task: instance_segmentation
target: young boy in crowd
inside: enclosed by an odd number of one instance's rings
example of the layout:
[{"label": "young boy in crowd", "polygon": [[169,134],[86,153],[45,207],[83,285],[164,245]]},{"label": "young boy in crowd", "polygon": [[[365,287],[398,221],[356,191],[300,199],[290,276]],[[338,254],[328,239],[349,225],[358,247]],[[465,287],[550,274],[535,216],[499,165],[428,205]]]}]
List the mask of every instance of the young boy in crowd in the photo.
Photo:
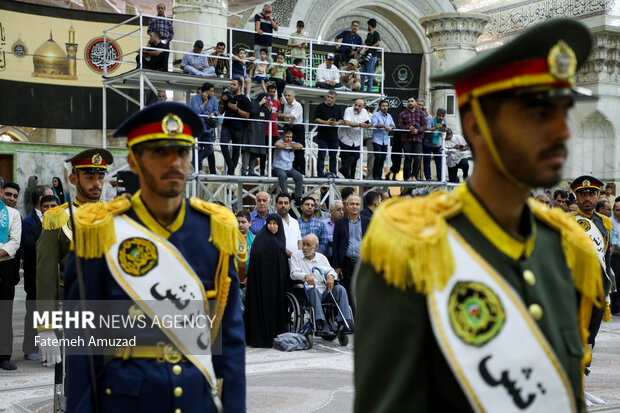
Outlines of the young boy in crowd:
[{"label": "young boy in crowd", "polygon": [[260,58],[255,61],[253,72],[253,80],[261,85],[262,90],[267,94],[266,83],[270,80],[267,76],[267,72],[270,62],[267,55],[268,51],[265,47],[260,50]]},{"label": "young boy in crowd", "polygon": [[249,259],[251,246],[255,237],[253,233],[249,230],[251,223],[251,216],[249,212],[245,210],[239,210],[236,214],[239,230],[246,240],[247,250],[247,259],[244,265],[238,265],[237,268],[239,274],[240,284],[241,300],[242,312],[244,308],[245,298],[245,290],[247,282],[247,275],[249,268]]},{"label": "young boy in crowd", "polygon": [[269,72],[270,78],[276,85],[277,89],[277,95],[280,99],[286,84],[286,71],[287,67],[285,64],[285,56],[283,52],[278,52],[275,64],[271,64],[269,68]]},{"label": "young boy in crowd", "polygon": [[291,67],[290,68],[292,79],[293,84],[297,85],[302,86],[304,85],[303,78],[304,78],[304,74],[301,68],[297,67],[302,65],[303,60],[300,58],[295,58]]},{"label": "young boy in crowd", "polygon": [[247,74],[246,63],[255,61],[255,57],[246,57],[246,53],[245,49],[241,48],[237,48],[234,53],[232,57],[232,72],[233,78],[241,78],[243,83],[242,90],[245,90],[245,95],[249,97],[251,89],[251,82],[249,77]]}]

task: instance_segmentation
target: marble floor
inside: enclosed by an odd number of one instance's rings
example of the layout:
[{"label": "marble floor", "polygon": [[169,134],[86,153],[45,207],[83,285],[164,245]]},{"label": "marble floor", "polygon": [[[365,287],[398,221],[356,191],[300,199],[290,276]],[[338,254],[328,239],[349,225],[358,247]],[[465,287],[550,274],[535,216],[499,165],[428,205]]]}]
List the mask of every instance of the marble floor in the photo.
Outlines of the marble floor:
[{"label": "marble floor", "polygon": [[[345,347],[341,347],[337,341],[331,342],[316,338],[314,347],[309,351],[286,353],[271,349],[258,349],[248,348],[246,353],[247,397],[248,412],[283,413],[328,412],[343,413],[352,411],[353,391],[353,340]],[[15,302],[14,321],[15,338],[13,362],[18,365],[18,370],[11,372],[0,370],[0,413],[52,413],[52,396],[53,368],[43,368],[40,363],[24,360],[21,350],[23,335],[24,295],[20,284]],[[603,323],[598,337],[592,365],[592,372],[586,380],[586,390],[605,400],[606,404],[589,408],[589,412],[620,412],[620,316],[611,323]]]}]

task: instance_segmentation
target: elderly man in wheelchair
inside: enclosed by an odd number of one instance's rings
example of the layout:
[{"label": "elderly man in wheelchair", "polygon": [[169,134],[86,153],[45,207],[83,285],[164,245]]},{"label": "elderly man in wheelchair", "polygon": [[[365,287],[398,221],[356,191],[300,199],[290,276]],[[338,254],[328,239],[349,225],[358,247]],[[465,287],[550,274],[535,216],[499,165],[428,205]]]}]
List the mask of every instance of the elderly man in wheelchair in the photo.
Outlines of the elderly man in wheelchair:
[{"label": "elderly man in wheelchair", "polygon": [[317,335],[324,336],[334,334],[326,320],[323,304],[334,303],[337,311],[336,320],[339,324],[338,332],[351,333],[353,328],[353,318],[346,291],[342,286],[335,283],[338,276],[325,256],[316,251],[320,242],[315,234],[307,234],[302,241],[302,250],[294,252],[291,257],[291,279],[295,281],[303,281],[308,300],[313,309],[316,322],[315,330]]}]

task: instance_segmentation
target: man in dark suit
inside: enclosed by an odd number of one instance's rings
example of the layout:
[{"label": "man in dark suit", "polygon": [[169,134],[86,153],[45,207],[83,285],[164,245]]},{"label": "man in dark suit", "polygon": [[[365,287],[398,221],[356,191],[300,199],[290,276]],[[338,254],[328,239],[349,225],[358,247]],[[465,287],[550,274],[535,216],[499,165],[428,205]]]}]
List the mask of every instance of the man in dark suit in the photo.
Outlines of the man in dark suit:
[{"label": "man in dark suit", "polygon": [[[51,187],[43,185],[36,185],[31,192],[32,202],[34,208],[32,212],[24,218],[22,225],[21,252],[24,259],[23,265],[24,275],[24,289],[26,293],[26,311],[24,325],[24,330],[23,351],[27,360],[37,361],[40,360],[35,343],[36,329],[33,328],[33,312],[36,307],[36,243],[42,232],[42,221],[43,213],[51,206],[56,206],[57,203]],[[42,199],[46,196],[51,197],[46,204],[47,208],[44,210]]]},{"label": "man in dark suit", "polygon": [[351,281],[356,264],[359,259],[360,255],[362,237],[365,233],[370,221],[368,217],[360,216],[361,200],[358,195],[352,194],[346,199],[346,207],[347,215],[336,220],[334,231],[333,244],[333,255],[336,269],[342,284],[346,289],[353,311],[355,311],[355,307],[351,290]]}]

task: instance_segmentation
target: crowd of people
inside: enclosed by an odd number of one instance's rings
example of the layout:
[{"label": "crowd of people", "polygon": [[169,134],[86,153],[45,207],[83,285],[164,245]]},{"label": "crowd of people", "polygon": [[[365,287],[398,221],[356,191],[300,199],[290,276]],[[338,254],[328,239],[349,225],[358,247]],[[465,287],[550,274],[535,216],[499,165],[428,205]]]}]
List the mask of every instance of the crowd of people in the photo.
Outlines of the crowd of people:
[{"label": "crowd of people", "polygon": [[[358,32],[361,23],[356,20],[351,23],[350,30],[345,30],[333,39],[336,44],[334,52],[327,54],[324,62],[306,74],[310,64],[308,57],[308,44],[303,32],[305,25],[301,20],[296,22],[296,30],[288,38],[286,47],[274,52],[273,41],[279,28],[272,15],[271,5],[265,4],[260,12],[254,16],[255,32],[253,49],[235,48],[230,55],[225,53],[226,43],[218,42],[214,48],[205,50],[205,43],[199,39],[195,41],[191,50],[184,51],[179,67],[182,72],[189,75],[206,77],[213,76],[237,78],[243,79],[243,91],[249,97],[252,83],[258,84],[265,93],[269,84],[276,84],[280,98],[285,84],[354,91],[373,92],[375,71],[378,55],[377,49],[381,44],[381,37],[377,29],[377,20],[373,18],[367,21],[368,34],[364,42]],[[168,71],[171,46],[174,36],[173,20],[165,16],[165,4],[159,4],[156,9],[158,15],[150,19],[147,30],[149,41],[136,57],[136,61],[141,68],[160,71]]]},{"label": "crowd of people", "polygon": [[[225,168],[222,172],[229,175],[266,176],[271,169],[271,176],[279,177],[282,191],[287,192],[287,178],[292,177],[297,187],[295,198],[299,199],[304,177],[360,179],[359,168],[360,153],[367,155],[361,179],[398,180],[402,168],[402,179],[408,181],[422,180],[431,181],[443,181],[442,166],[446,157],[448,182],[458,183],[462,179],[467,179],[472,154],[466,141],[447,127],[445,120],[446,110],[439,108],[434,117],[428,113],[423,99],[409,98],[406,107],[395,121],[388,112],[389,103],[381,99],[374,111],[361,99],[355,99],[352,105],[345,108],[337,103],[338,92],[332,89],[328,91],[323,102],[316,106],[310,121],[316,126],[313,139],[318,148],[316,168],[306,169],[307,153],[303,106],[296,99],[295,90],[286,88],[279,99],[276,83],[267,85],[266,90],[252,99],[243,94],[243,78],[234,78],[218,100],[212,83],[205,82],[189,102],[192,108],[202,117],[206,131],[200,138],[197,166],[199,173],[218,174],[214,150],[214,144],[218,135]],[[391,145],[391,166],[386,165],[387,156]],[[207,158],[208,165],[202,163]]]},{"label": "crowd of people", "polygon": [[[240,174],[249,176],[273,174],[279,178],[282,192],[289,192],[285,185],[290,176],[298,187],[305,176],[354,179],[396,179],[402,163],[402,180],[442,180],[442,159],[445,154],[449,182],[459,182],[459,169],[464,180],[468,177],[471,153],[463,138],[447,128],[444,108],[429,114],[423,99],[408,97],[405,109],[394,120],[388,112],[388,101],[381,101],[372,112],[360,98],[345,108],[335,102],[338,91],[373,91],[373,76],[360,74],[374,72],[378,56],[375,47],[382,45],[375,18],[367,22],[368,32],[365,40],[359,35],[360,21],[353,21],[349,29],[341,32],[333,39],[337,45],[316,68],[313,83],[315,87],[329,89],[325,101],[316,108],[310,122],[319,125],[313,138],[319,147],[316,170],[308,174],[306,167],[307,150],[303,108],[288,85],[311,85],[303,68],[309,64],[306,41],[303,36],[304,21],[297,21],[296,32],[289,37],[286,47],[274,52],[273,41],[279,29],[269,4],[265,4],[260,12],[254,16],[255,32],[253,49],[238,47],[228,57],[225,43],[219,41],[211,55],[205,51],[203,41],[196,40],[192,49],[183,55],[180,68],[187,75],[231,77],[231,86],[224,89],[218,104],[212,83],[205,83],[191,99],[191,105],[205,121],[206,131],[200,139],[197,169],[202,173],[217,174],[213,142],[219,134],[225,168],[222,173],[234,175],[240,163]],[[157,17],[151,19],[147,31],[151,39],[142,56],[144,67],[156,70],[167,70],[167,52],[174,35],[172,20],[165,18],[165,6],[161,3],[157,8]],[[360,176],[358,169],[361,149],[366,152],[366,171]],[[384,175],[385,162],[390,144],[392,164]],[[252,83],[261,88],[257,98],[251,98]],[[289,128],[292,132],[291,144],[284,144]],[[208,159],[208,169],[203,169],[203,159]],[[324,163],[329,151],[329,160],[327,170]],[[265,165],[268,158],[271,150],[271,165]],[[430,164],[435,163],[434,174]]]},{"label": "crowd of people", "polygon": [[351,281],[355,266],[360,257],[362,238],[370,222],[373,212],[383,200],[389,197],[388,191],[370,191],[365,196],[366,209],[361,209],[361,198],[349,186],[341,191],[341,199],[327,206],[316,193],[301,200],[301,210],[298,218],[293,216],[291,195],[282,192],[276,196],[273,205],[274,212],[270,212],[271,196],[265,192],[256,193],[256,208],[252,213],[242,209],[236,213],[240,231],[246,239],[249,261],[238,266],[242,275],[241,294],[245,317],[247,344],[256,347],[272,347],[274,338],[279,334],[288,331],[285,294],[293,282],[304,283],[310,303],[314,310],[317,324],[315,328],[319,334],[328,334],[327,325],[321,304],[329,301],[331,293],[343,312],[344,319],[339,315],[338,322],[343,326],[353,327],[353,305]]}]

